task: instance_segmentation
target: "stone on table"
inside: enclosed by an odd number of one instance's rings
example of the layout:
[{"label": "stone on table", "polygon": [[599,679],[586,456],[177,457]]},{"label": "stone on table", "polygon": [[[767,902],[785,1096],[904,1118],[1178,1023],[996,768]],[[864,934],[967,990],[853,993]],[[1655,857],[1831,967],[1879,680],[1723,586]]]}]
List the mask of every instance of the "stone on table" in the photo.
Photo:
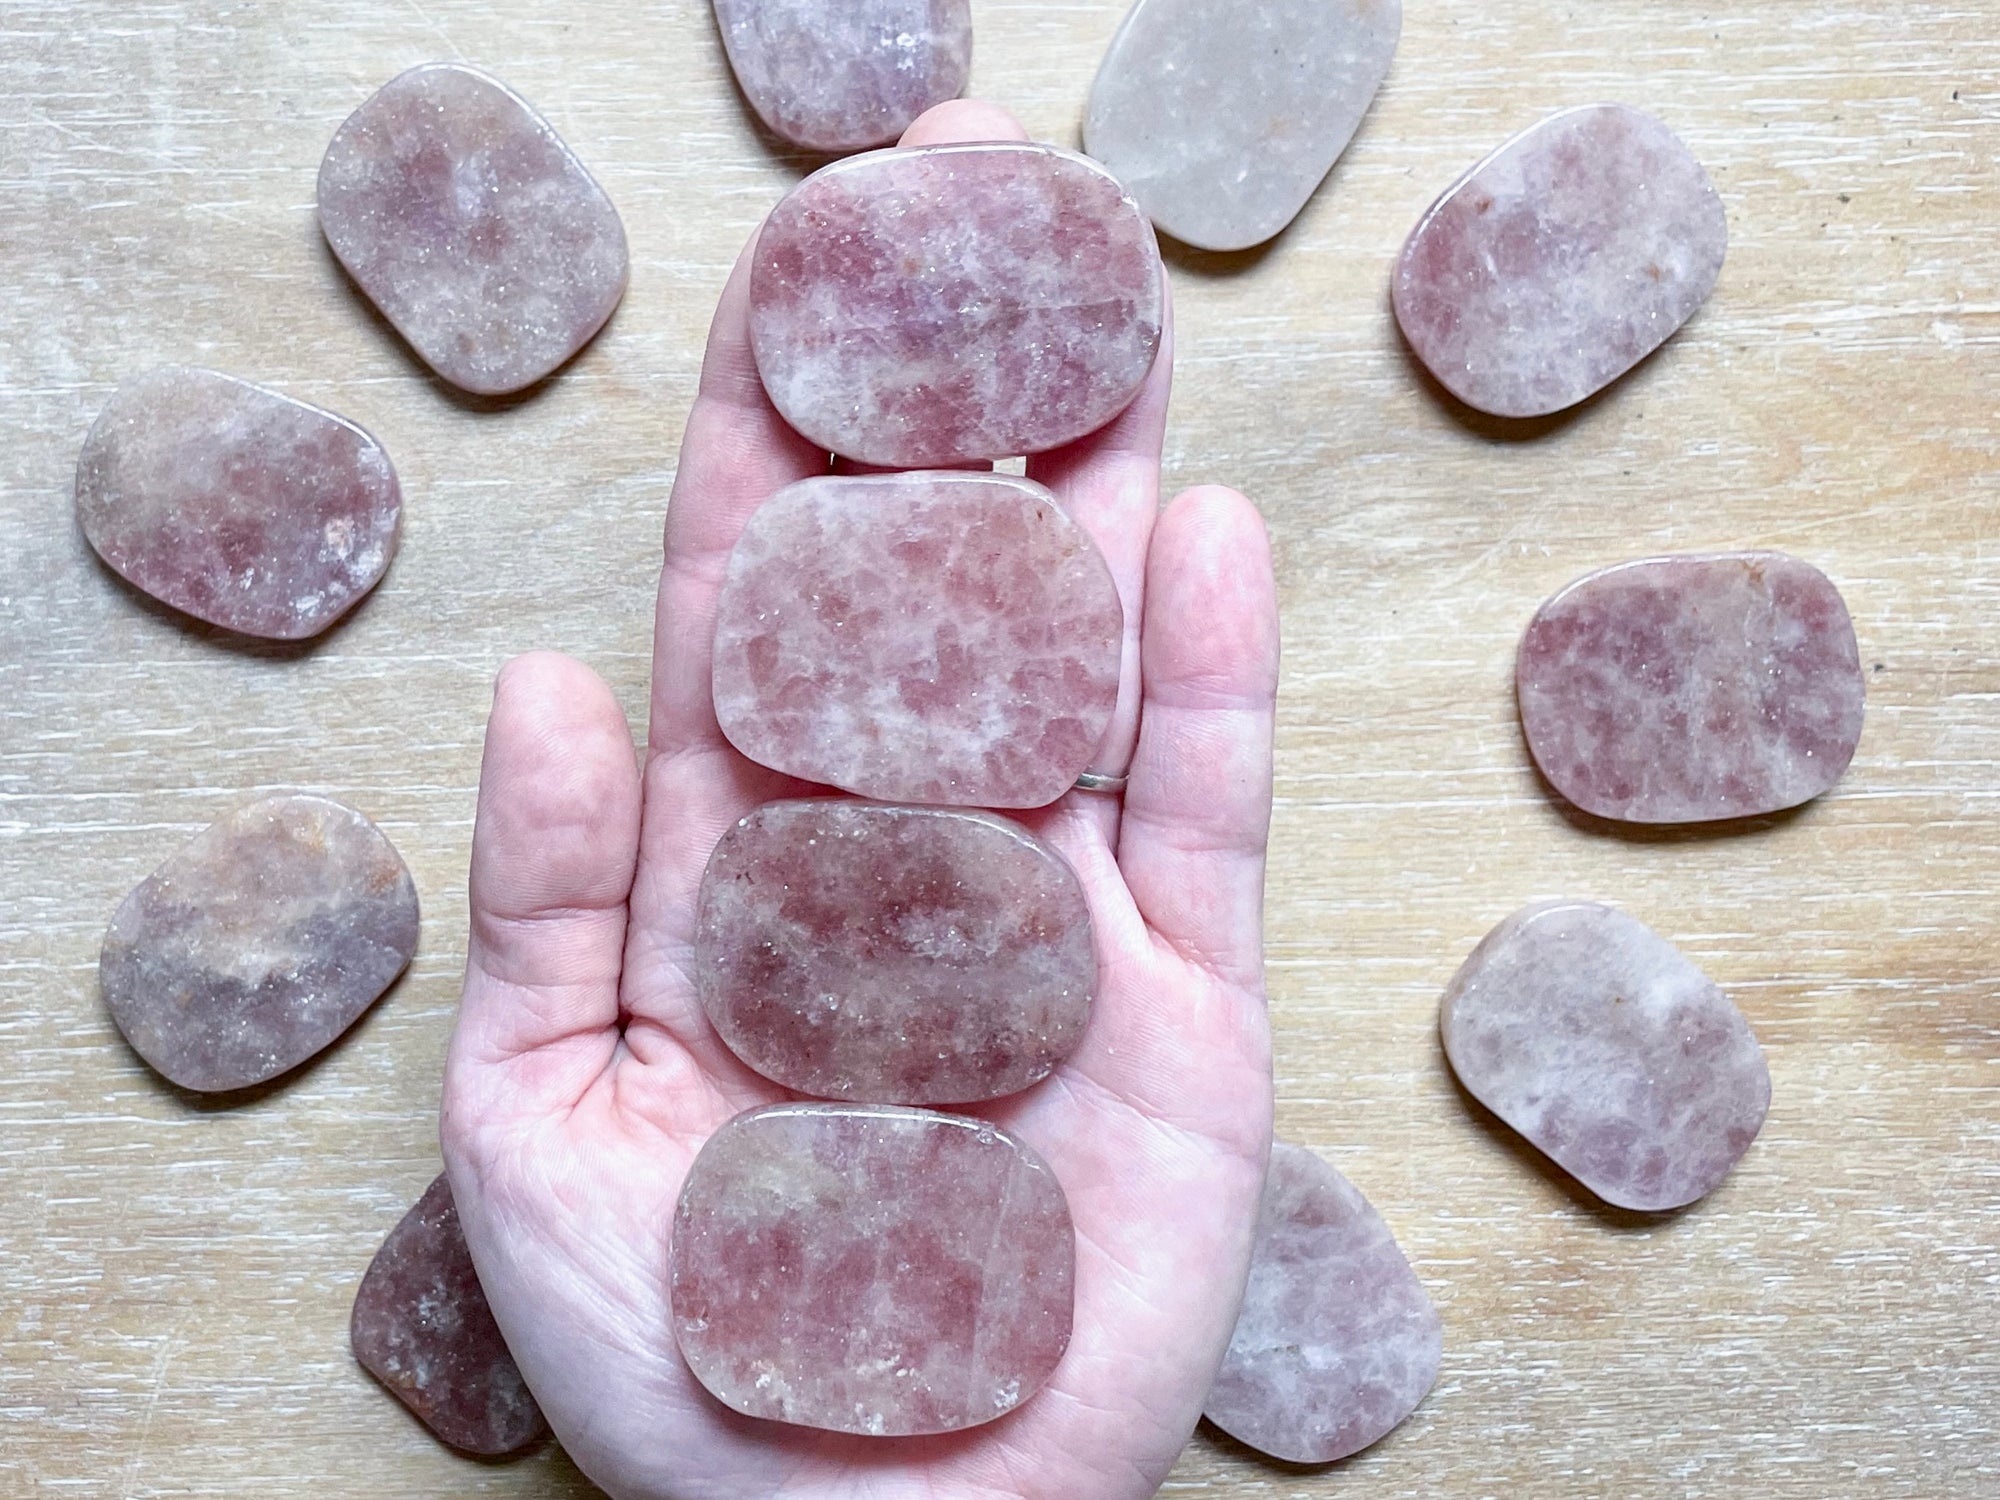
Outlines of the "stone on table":
[{"label": "stone on table", "polygon": [[199,1092],[225,1092],[250,1087],[286,1073],[334,1042],[382,995],[415,955],[419,904],[409,872],[387,837],[365,816],[328,798],[288,794],[259,799],[212,825],[168,859],[126,897],[113,917],[100,957],[100,982],[112,1020],[142,1058],[172,1083]]},{"label": "stone on table", "polygon": [[341,126],[322,161],[318,182],[318,216],[328,244],[357,284],[423,360],[447,381],[477,395],[503,395],[534,385],[576,355],[607,322],[627,287],[628,253],[624,228],[608,196],[544,118],[498,81],[467,66],[440,63],[416,67],[387,83]]},{"label": "stone on table", "polygon": [[1237,1325],[1203,1415],[1233,1437],[1273,1457],[1296,1463],[1325,1463],[1344,1458],[1378,1441],[1415,1411],[1436,1380],[1441,1361],[1442,1329],[1436,1309],[1378,1212],[1347,1179],[1307,1148],[1274,1141],[1260,1209],[1252,1264]]},{"label": "stone on table", "polygon": [[307,639],[327,628],[380,581],[397,547],[402,497],[395,470],[381,445],[361,428],[331,413],[215,371],[171,365],[123,382],[89,432],[79,461],[74,497],[82,531],[106,564],[141,591],[193,617],[245,634],[285,640]]},{"label": "stone on table", "polygon": [[781,138],[814,151],[842,152],[892,144],[917,117],[935,105],[960,96],[970,76],[972,28],[969,0],[727,0],[714,0],[714,11],[732,69],[745,96],[765,125]]},{"label": "stone on table", "polygon": [[1057,800],[1087,767],[1110,723],[1119,685],[1123,611],[1111,573],[1091,539],[1040,485],[1003,474],[944,473],[813,478],[787,487],[753,513],[729,561],[717,615],[713,679],[717,718],[730,741],[751,760],[793,776],[886,801],[1006,808],[1037,807]]},{"label": "stone on table", "polygon": [[1091,922],[1080,881],[1059,854],[1004,817],[966,811],[817,799],[771,803],[755,811],[727,832],[710,858],[697,903],[694,960],[698,990],[710,1020],[738,1058],[783,1086],[821,1098],[904,1104],[963,1104],[1014,1094],[1045,1078],[1079,1043],[1088,1019],[1096,975]]},{"label": "stone on table", "polygon": [[1114,172],[1161,230],[1190,245],[1212,251],[1238,251],[1270,240],[1295,218],[1347,147],[1387,74],[1402,30],[1401,0],[1273,0],[1250,6],[1235,0],[1137,0],[1113,41],[1092,88],[1084,129],[1085,149]]},{"label": "stone on table", "polygon": [[1530,751],[1552,786],[1575,806],[1595,816],[1640,823],[1685,823],[1763,815],[1799,805],[1828,791],[1844,773],[1858,745],[1864,718],[1865,683],[1852,621],[1835,585],[1811,565],[1779,552],[1747,552],[1654,558],[1605,569],[1574,583],[1542,607],[1524,636],[1517,662],[1517,696]]},{"label": "stone on table", "polygon": [[1469,1093],[1597,1196],[1617,1207],[1654,1213],[1683,1207],[1714,1191],[1755,1139],[1768,1109],[1771,1085],[1763,1052],[1738,1007],[1672,944],[1627,914],[1593,902],[1551,902],[1528,907],[1500,924],[1482,941],[1451,982],[1441,1009],[1440,1035],[1453,1070]]},{"label": "stone on table", "polygon": [[727,1123],[705,1144],[686,1179],[675,1218],[669,1268],[673,1329],[694,1376],[723,1404],[749,1416],[875,1437],[960,1431],[999,1418],[1031,1397],[1050,1376],[1068,1344],[1073,1314],[1074,1234],[1064,1193],[1047,1164],[1011,1135],[985,1122],[888,1106],[789,1104],[752,1111]]},{"label": "stone on table", "polygon": [[1474,168],[1428,210],[1405,245],[1393,278],[1396,318],[1413,352],[1451,394],[1475,409],[1505,418],[1534,418],[1570,408],[1614,382],[1670,338],[1711,294],[1724,261],[1728,236],[1725,210],[1704,169],[1663,122],[1623,105],[1596,105],[1560,112],[1516,137]]},{"label": "stone on table", "polygon": [[1079,155],[1047,146],[1005,142],[924,147],[871,153],[830,164],[799,185],[773,210],[756,243],[751,284],[751,330],[756,363],[776,409],[808,440],[852,460],[893,468],[940,467],[1051,450],[1102,428],[1132,403],[1154,362],[1161,340],[1165,285],[1156,240],[1144,214],[1107,171]]},{"label": "stone on table", "polygon": [[447,1178],[440,1174],[388,1236],[374,1258],[358,1290],[350,1320],[350,1344],[357,1360],[445,1443],[471,1454],[493,1457],[514,1453],[543,1439],[550,1432],[540,1408],[524,1382],[492,1314],[467,1245]]}]

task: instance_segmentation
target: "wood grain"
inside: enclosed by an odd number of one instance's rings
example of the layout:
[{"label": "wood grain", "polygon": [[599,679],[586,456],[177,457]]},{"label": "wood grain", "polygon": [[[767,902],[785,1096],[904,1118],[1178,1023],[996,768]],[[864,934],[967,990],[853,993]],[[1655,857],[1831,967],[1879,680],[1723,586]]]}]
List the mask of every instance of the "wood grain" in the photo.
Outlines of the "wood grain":
[{"label": "wood grain", "polygon": [[[1287,649],[1268,931],[1282,1132],[1325,1151],[1382,1209],[1442,1306],[1445,1374],[1408,1427],[1331,1476],[1278,1469],[1200,1435],[1164,1493],[1214,1496],[2000,1495],[2000,941],[2000,479],[1993,405],[2000,382],[2000,5],[1792,0],[1723,8],[1634,0],[1413,0],[1396,69],[1353,149],[1301,220],[1268,253],[1177,258],[1182,363],[1168,459],[1175,482],[1233,481],[1261,503],[1279,544]],[[590,660],[637,711],[662,513],[712,300],[743,238],[805,163],[775,154],[747,123],[701,0],[409,1],[5,0],[0,22],[0,1493],[29,1496],[579,1495],[589,1489],[557,1451],[502,1469],[445,1455],[350,1363],[344,1319],[375,1244],[436,1170],[434,1103],[464,944],[464,870],[487,689],[506,656],[549,645]],[[1513,642],[1541,598],[1590,567],[1658,550],[1743,546],[1796,550],[1839,581],[1858,621],[1873,691],[1862,753],[1836,796],[1735,837],[1620,838],[1564,820],[1529,769],[1507,693]],[[1549,109],[1604,97],[1653,108],[1686,135],[1723,190],[1735,242],[1718,294],[1685,334],[1602,402],[1522,436],[1457,416],[1412,372],[1385,311],[1388,268],[1406,227],[1464,165]],[[539,396],[508,407],[458,400],[426,377],[342,280],[314,229],[313,172],[338,121],[394,71],[440,56],[491,66],[546,111],[619,202],[636,251],[631,295],[606,336]],[[1720,1194],[1672,1222],[1639,1224],[1593,1210],[1467,1105],[1440,1062],[1435,1001],[1470,944],[1517,904],[1555,894],[1615,899],[1679,942],[1741,1001],[1768,1047],[1777,1094],[1765,1135]],[[287,786],[344,796],[380,818],[412,863],[428,916],[414,971],[348,1042],[280,1091],[228,1111],[193,1105],[149,1076],[110,1030],[95,989],[96,949],[115,901],[185,837],[250,794]],[[391,446],[408,492],[407,541],[385,585],[346,626],[307,650],[246,649],[145,603],[94,562],[71,517],[70,472],[86,426],[120,377],[168,359],[215,364],[350,414]],[[976,91],[1015,107],[1038,137],[1069,143],[1121,0],[979,0]]]}]

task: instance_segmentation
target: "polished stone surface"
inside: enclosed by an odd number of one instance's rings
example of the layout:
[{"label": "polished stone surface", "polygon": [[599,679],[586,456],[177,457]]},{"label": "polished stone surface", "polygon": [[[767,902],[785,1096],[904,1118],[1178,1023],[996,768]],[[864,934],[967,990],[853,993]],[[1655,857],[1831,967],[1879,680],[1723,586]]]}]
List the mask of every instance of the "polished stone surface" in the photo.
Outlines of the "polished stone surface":
[{"label": "polished stone surface", "polygon": [[477,395],[505,395],[532,386],[568,361],[601,330],[625,293],[629,255],[623,226],[608,196],[545,119],[498,81],[467,66],[439,63],[414,68],[387,83],[339,128],[322,162],[318,182],[318,217],[328,243],[354,280],[425,362],[447,381]]},{"label": "polished stone surface", "polygon": [[717,614],[713,675],[717,718],[730,741],[751,760],[801,778],[888,801],[1006,808],[1038,807],[1058,799],[1087,767],[1109,725],[1118,690],[1123,611],[1107,566],[1086,532],[1065,515],[1048,491],[1024,479],[995,474],[931,473],[858,478],[815,478],[788,487],[753,513],[730,559]]},{"label": "polished stone surface", "polygon": [[694,1374],[723,1404],[748,1415],[836,1431],[888,1437],[954,1431],[989,1422],[1018,1407],[1043,1385],[1066,1349],[1072,1324],[1075,1238],[1064,1193],[1046,1163],[1007,1133],[980,1121],[885,1106],[790,1104],[749,1112],[724,1125],[704,1146],[686,1180],[676,1214],[669,1272],[674,1333]]},{"label": "polished stone surface", "polygon": [[918,116],[935,105],[960,96],[969,78],[972,52],[970,0],[713,0],[715,15],[733,71],[747,100],[767,127],[783,139],[818,152],[841,152],[893,144]]},{"label": "polished stone surface", "polygon": [[399,482],[385,450],[367,432],[338,416],[218,372],[171,365],[123,382],[89,432],[79,461],[74,494],[81,530],[107,565],[144,592],[196,618],[250,635],[293,641],[317,635],[354,606],[382,577],[398,545],[402,507]]},{"label": "polished stone surface", "polygon": [[1461,179],[1426,213],[1404,248],[1394,276],[1394,309],[1411,350],[1450,393],[1480,411],[1511,418],[1541,417],[1576,405],[1615,381],[1671,337],[1712,293],[1724,260],[1729,232],[1722,204],[1704,169],[1666,124],[1619,104],[1565,110],[1514,138]]},{"label": "polished stone surface", "polygon": [[475,1455],[496,1456],[517,1452],[548,1436],[549,1430],[511,1355],[490,1310],[461,1227],[448,1180],[441,1174],[386,1238],[363,1278],[350,1317],[350,1343],[356,1359],[445,1443]]},{"label": "polished stone surface", "polygon": [[1838,589],[1818,569],[1782,553],[1752,552],[1655,558],[1612,567],[1577,581],[1542,607],[1526,632],[1517,659],[1517,691],[1524,731],[1537,764],[1556,791],[1586,813],[1638,823],[1684,823],[1762,815],[1795,806],[1829,791],[1850,764],[1863,728],[1865,685],[1854,628]]},{"label": "polished stone surface", "polygon": [[1237,1439],[1274,1457],[1296,1463],[1325,1463],[1346,1457],[1376,1442],[1410,1416],[1431,1388],[1441,1367],[1442,1329],[1438,1313],[1378,1212],[1348,1180],[1308,1149],[1274,1141],[1260,1212],[1253,1261],[1238,1324],[1203,1414]]},{"label": "polished stone surface", "polygon": [[767,804],[735,825],[713,851],[698,898],[694,961],[698,990],[711,1021],[735,1053],[764,1076],[802,1093],[824,1098],[907,1104],[963,1104],[1013,1094],[1041,1080],[1077,1046],[1088,1020],[1097,975],[1090,918],[1080,881],[1061,856],[1017,825],[994,814],[818,799]]},{"label": "polished stone surface", "polygon": [[111,1017],[139,1055],[169,1080],[191,1090],[224,1093],[280,1076],[324,1049],[352,1026],[411,961],[418,941],[418,901],[409,872],[388,839],[366,817],[342,804],[313,796],[279,795],[258,800],[215,823],[169,858],[126,897],[111,921],[100,958],[100,982]]},{"label": "polished stone surface", "polygon": [[1238,0],[1137,0],[1110,46],[1092,90],[1084,126],[1085,149],[1114,173],[1162,231],[1194,247],[1215,251],[1239,251],[1272,239],[1296,217],[1351,141],[1389,70],[1402,29],[1402,0],[1267,0],[1248,6]]},{"label": "polished stone surface", "polygon": [[1019,143],[986,143],[876,152],[834,163],[801,183],[774,209],[757,242],[751,285],[753,346],[764,383],[780,413],[809,440],[851,459],[892,468],[939,467],[1054,449],[1108,424],[1135,398],[1160,348],[1165,285],[1155,237],[1139,208],[1098,164],[1057,148]]},{"label": "polished stone surface", "polygon": [[1589,902],[1554,902],[1529,907],[1502,922],[1483,940],[1452,981],[1442,1004],[1440,1028],[1445,1051],[1460,1081],[1472,1095],[1600,1198],[1620,1208],[1661,1212],[1684,1206],[1714,1191],[1755,1139],[1770,1103],[1771,1083],[1763,1052],[1739,1009],[1669,942],[1624,912]]}]

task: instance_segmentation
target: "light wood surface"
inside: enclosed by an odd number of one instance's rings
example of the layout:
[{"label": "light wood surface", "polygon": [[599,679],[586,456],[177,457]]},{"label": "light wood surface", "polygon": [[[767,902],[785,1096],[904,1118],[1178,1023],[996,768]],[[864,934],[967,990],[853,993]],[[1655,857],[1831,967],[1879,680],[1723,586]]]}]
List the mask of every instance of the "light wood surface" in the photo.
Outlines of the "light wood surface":
[{"label": "light wood surface", "polygon": [[[1290,1472],[1198,1435],[1164,1494],[1216,1496],[2000,1496],[2000,941],[2000,485],[1994,411],[2000,364],[2000,4],[1781,0],[1733,8],[1650,0],[1414,0],[1388,87],[1332,181],[1269,253],[1176,260],[1182,346],[1169,478],[1234,482],[1258,500],[1278,540],[1286,648],[1268,931],[1281,1132],[1325,1151],[1382,1209],[1443,1309],[1444,1375],[1406,1428],[1334,1474]],[[0,4],[0,1493],[10,1496],[575,1496],[589,1489],[558,1451],[495,1468],[446,1455],[349,1361],[344,1328],[354,1285],[381,1237],[437,1170],[434,1101],[463,958],[467,845],[489,681],[511,653],[557,646],[605,672],[637,719],[662,514],[712,300],[740,243],[805,164],[775,154],[747,123],[702,0],[8,1]],[[1856,615],[1872,694],[1862,752],[1838,793],[1794,817],[1732,836],[1625,838],[1567,823],[1529,769],[1508,694],[1514,641],[1540,599],[1590,567],[1656,551],[1757,545],[1795,550],[1834,576]],[[1722,189],[1735,241],[1717,296],[1678,340],[1602,402],[1523,438],[1457,417],[1412,373],[1386,312],[1387,271],[1407,226],[1466,164],[1549,109],[1608,97],[1653,109],[1685,134]],[[340,119],[396,70],[435,57],[478,61],[538,103],[608,187],[632,234],[633,288],[609,332],[545,392],[506,409],[454,398],[424,374],[342,280],[314,227],[313,173]],[[1520,903],[1557,894],[1613,899],[1679,942],[1742,1003],[1768,1049],[1776,1095],[1764,1135],[1719,1194],[1678,1219],[1642,1224],[1590,1208],[1461,1099],[1434,1039],[1438,993],[1477,937]],[[153,1079],[110,1029],[94,981],[101,930],[120,896],[187,836],[252,793],[290,786],[343,796],[381,820],[413,866],[427,915],[414,971],[345,1043],[279,1091],[227,1111],[195,1107]],[[407,486],[407,538],[386,583],[348,624],[308,650],[246,649],[143,602],[95,563],[71,518],[70,472],[86,427],[120,377],[170,359],[211,364],[343,411],[386,441]],[[1069,144],[1122,0],[977,0],[976,91],[1014,107],[1038,137]]]}]

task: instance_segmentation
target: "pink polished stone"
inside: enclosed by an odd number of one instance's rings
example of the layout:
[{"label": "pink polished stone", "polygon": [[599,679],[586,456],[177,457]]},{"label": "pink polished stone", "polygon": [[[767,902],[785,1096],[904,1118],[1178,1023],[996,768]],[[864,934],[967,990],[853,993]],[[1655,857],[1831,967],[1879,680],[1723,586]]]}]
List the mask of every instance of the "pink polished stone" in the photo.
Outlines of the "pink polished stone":
[{"label": "pink polished stone", "polygon": [[1087,1022],[1096,975],[1091,922],[1080,882],[1063,858],[1017,825],[989,814],[822,799],[769,804],[735,825],[714,850],[700,889],[695,946],[696,981],[708,1015],[732,1050],[750,1066],[788,1088],[825,1098],[908,1104],[954,1104],[998,1098],[1038,1083],[1077,1046]]},{"label": "pink polished stone", "polygon": [[369,819],[339,803],[316,797],[283,794],[254,802],[213,825],[168,859],[127,897],[115,913],[101,952],[99,980],[113,1021],[142,1058],[173,1083],[196,1091],[221,1092],[249,1087],[285,1073],[327,1047],[358,1019],[410,962],[418,941],[418,902],[408,870],[389,841]]},{"label": "pink polished stone", "polygon": [[725,1124],[702,1149],[682,1189],[669,1259],[674,1334],[695,1376],[725,1405],[752,1416],[847,1433],[894,1436],[956,1431],[995,1420],[1031,1397],[1050,1376],[1068,1344],[1072,1320],[1075,1238],[1064,1194],[1046,1163],[1007,1133],[981,1121],[887,1106],[789,1104],[753,1111]]},{"label": "pink polished stone", "polygon": [[1562,111],[1510,141],[1461,179],[1427,212],[1405,246],[1393,280],[1396,315],[1414,353],[1448,391],[1475,409],[1511,419],[1547,415],[1575,405],[1612,383],[1670,338],[1709,297],[1721,270],[1729,237],[1724,209],[1705,171],[1667,126],[1643,113],[1617,104]]},{"label": "pink polished stone", "polygon": [[489,1458],[517,1452],[547,1437],[549,1430],[510,1353],[490,1309],[465,1240],[447,1178],[440,1175],[388,1236],[362,1280],[351,1314],[350,1343],[357,1360],[448,1445]]},{"label": "pink polished stone", "polygon": [[1810,565],[1780,553],[1735,553],[1660,558],[1625,564],[1584,577],[1545,604],[1527,630],[1518,658],[1517,691],[1525,733],[1536,762],[1558,792],[1586,813],[1638,823],[1682,823],[1763,815],[1821,796],[1837,782],[1856,751],[1863,723],[1865,687],[1853,625],[1836,586]]},{"label": "pink polished stone", "polygon": [[1035,144],[990,143],[876,152],[832,164],[801,183],[772,213],[757,241],[751,283],[751,328],[756,361],[771,399],[788,421],[811,441],[851,459],[897,469],[944,466],[1053,449],[1105,426],[1132,402],[1155,360],[1161,337],[1164,281],[1156,241],[1143,213],[1103,168],[1073,153]]},{"label": "pink polished stone", "polygon": [[1594,903],[1558,902],[1529,907],[1506,920],[1484,939],[1453,979],[1442,1004],[1441,1035],[1451,1066],[1468,1091],[1592,1192],[1617,1207],[1661,1212],[1688,1205],[1715,1189],[1755,1139],[1769,1106],[1770,1080],[1762,1050],[1739,1009],[1670,943],[1630,916]]},{"label": "pink polished stone", "polygon": [[1325,1463],[1349,1456],[1384,1437],[1415,1410],[1435,1382],[1441,1362],[1442,1332],[1437,1311],[1378,1213],[1352,1184],[1308,1149],[1275,1141],[1263,1196],[1251,1269],[1238,1325],[1204,1409],[1208,1419],[1241,1441],[1274,1457],[1296,1463]]},{"label": "pink polished stone", "polygon": [[324,631],[380,581],[397,547],[401,513],[401,489],[387,454],[368,433],[340,417],[229,376],[193,367],[166,367],[123,383],[92,427],[80,457],[74,494],[83,533],[106,563],[135,587],[196,618],[247,634],[291,641]]},{"label": "pink polished stone", "polygon": [[504,395],[533,385],[567,362],[602,329],[624,294],[628,272],[627,242],[621,221],[608,196],[544,118],[499,82],[462,64],[430,64],[402,73],[369,99],[340,127],[323,160],[318,181],[318,216],[328,243],[355,281],[415,350],[444,379],[475,394]]},{"label": "pink polished stone", "polygon": [[730,741],[752,760],[795,776],[883,800],[1004,808],[1041,807],[1062,795],[1086,768],[1108,728],[1118,691],[1123,613],[1109,570],[1090,538],[1038,484],[1002,475],[931,473],[858,478],[815,478],[790,486],[754,512],[730,560],[718,611],[713,672],[717,717]]},{"label": "pink polished stone", "polygon": [[894,143],[910,123],[932,106],[959,96],[970,78],[972,29],[969,0],[729,0],[714,0],[714,11],[734,73],[747,99],[768,128],[784,139],[815,151],[842,152]]}]

